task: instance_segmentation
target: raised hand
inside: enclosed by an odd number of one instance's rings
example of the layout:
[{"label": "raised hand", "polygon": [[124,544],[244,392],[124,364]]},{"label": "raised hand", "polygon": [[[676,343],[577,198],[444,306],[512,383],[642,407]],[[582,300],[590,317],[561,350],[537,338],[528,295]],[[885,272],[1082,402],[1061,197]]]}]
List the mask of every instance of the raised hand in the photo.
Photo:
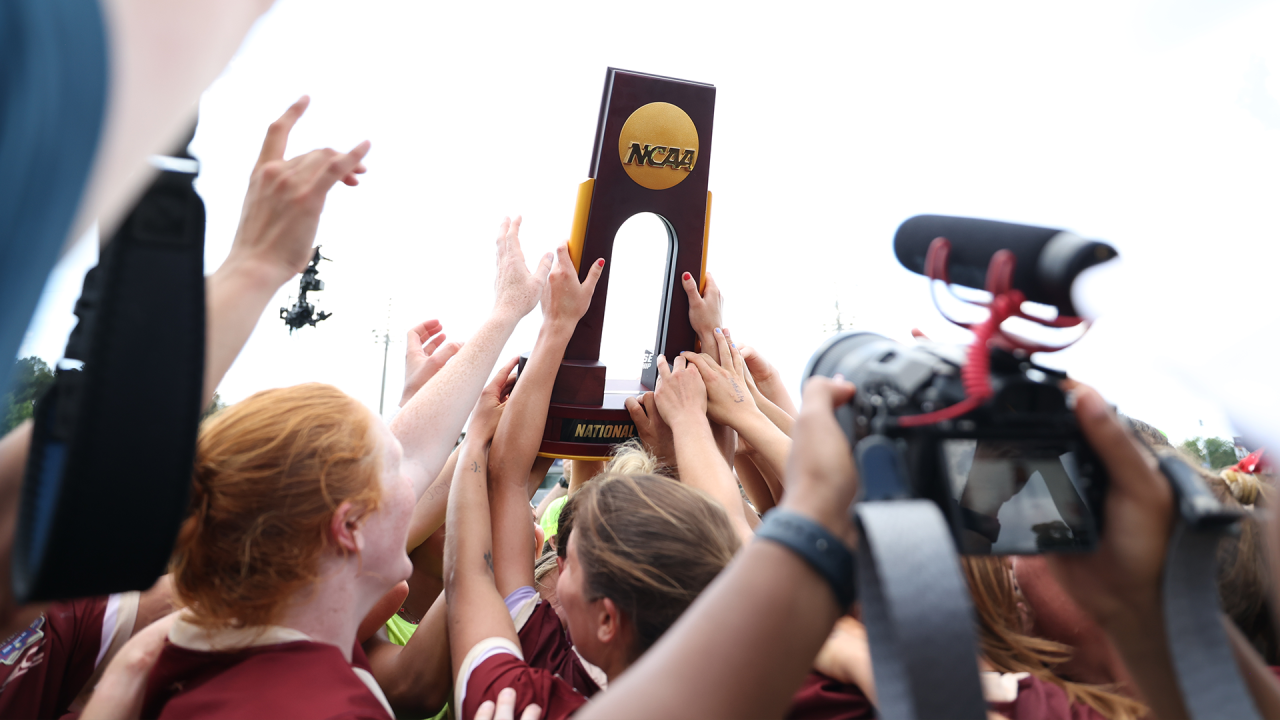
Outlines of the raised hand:
[{"label": "raised hand", "polygon": [[793,418],[797,415],[798,411],[777,370],[753,346],[740,346],[739,351],[749,371],[753,392],[767,399]]},{"label": "raised hand", "polygon": [[708,406],[707,390],[702,377],[696,367],[688,364],[684,356],[678,357],[669,370],[664,354],[657,357],[659,375],[654,393],[656,405],[664,420],[673,427],[683,420],[699,420],[705,425]]},{"label": "raised hand", "polygon": [[358,185],[357,175],[366,172],[362,161],[370,149],[370,143],[366,140],[345,154],[328,148],[312,151],[285,161],[284,154],[290,132],[309,104],[309,97],[303,96],[270,126],[252,174],[239,225],[228,262],[252,265],[266,271],[277,286],[306,267],[313,254],[312,245],[328,191],[339,181],[351,186]]},{"label": "raised hand", "polygon": [[659,413],[654,393],[646,392],[638,399],[634,397],[626,397],[624,404],[636,426],[638,435],[648,451],[655,456],[660,464],[669,467],[675,468],[675,448],[672,430]]},{"label": "raised hand", "polygon": [[853,538],[853,531],[848,509],[858,490],[858,479],[851,448],[835,417],[834,409],[852,400],[855,386],[839,377],[833,379],[815,375],[807,381],[804,389],[803,404],[794,432],[794,444],[786,465],[787,491],[783,499],[782,506],[808,516],[838,536]]},{"label": "raised hand", "polygon": [[681,355],[692,366],[697,368],[706,386],[708,415],[715,422],[738,429],[746,417],[759,412],[746,377],[745,363],[737,349],[730,346],[721,329],[717,327],[713,332],[720,360],[716,361],[712,355],[686,352]]},{"label": "raised hand", "polygon": [[690,305],[689,320],[701,344],[701,351],[709,354],[714,358],[719,358],[713,330],[722,326],[723,298],[711,274],[707,272],[705,286],[700,293],[697,280],[689,272],[682,274],[682,285],[688,296]]},{"label": "raised hand", "polygon": [[416,392],[432,378],[462,347],[462,343],[453,342],[443,343],[446,338],[442,325],[438,320],[432,319],[423,322],[408,331],[406,340],[405,379],[400,406],[403,407]]},{"label": "raised hand", "polygon": [[1160,606],[1160,581],[1173,522],[1173,495],[1168,481],[1159,471],[1154,459],[1140,447],[1104,400],[1092,388],[1077,384],[1073,389],[1076,413],[1083,433],[1106,467],[1111,480],[1107,498],[1106,513],[1097,552],[1083,555],[1050,555],[1046,557],[1060,583],[1083,609],[1090,613],[1104,628],[1130,620]]},{"label": "raised hand", "polygon": [[477,402],[467,429],[467,442],[475,441],[478,447],[486,446],[492,439],[500,421],[511,386],[514,382],[513,372],[520,358],[515,356],[503,366],[483,389]]},{"label": "raised hand", "polygon": [[574,266],[568,250],[568,244],[564,243],[555,249],[556,261],[552,267],[541,297],[542,314],[552,322],[574,326],[589,309],[595,288],[603,271],[605,260],[601,257],[592,264],[584,281],[578,282],[578,271]]},{"label": "raised hand", "polygon": [[519,239],[519,230],[523,218],[517,216],[516,220],[505,219],[501,225],[497,245],[497,275],[495,281],[495,309],[513,314],[517,317],[524,317],[537,305],[544,289],[552,263],[552,253],[547,253],[533,272],[529,272]]}]

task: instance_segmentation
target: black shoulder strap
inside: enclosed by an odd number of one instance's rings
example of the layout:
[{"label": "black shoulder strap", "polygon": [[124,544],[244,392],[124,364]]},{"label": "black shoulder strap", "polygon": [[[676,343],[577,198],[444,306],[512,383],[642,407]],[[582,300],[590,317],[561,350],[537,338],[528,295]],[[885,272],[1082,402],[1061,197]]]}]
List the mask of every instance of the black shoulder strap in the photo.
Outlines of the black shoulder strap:
[{"label": "black shoulder strap", "polygon": [[91,270],[76,308],[80,321],[67,347],[67,357],[84,361],[82,370],[59,370],[54,387],[37,403],[33,438],[23,487],[13,558],[13,589],[19,602],[42,601],[145,589],[164,573],[178,528],[186,512],[201,405],[205,346],[205,297],[203,271],[204,205],[192,186],[193,174],[165,171],[156,179],[103,251],[98,266]]}]

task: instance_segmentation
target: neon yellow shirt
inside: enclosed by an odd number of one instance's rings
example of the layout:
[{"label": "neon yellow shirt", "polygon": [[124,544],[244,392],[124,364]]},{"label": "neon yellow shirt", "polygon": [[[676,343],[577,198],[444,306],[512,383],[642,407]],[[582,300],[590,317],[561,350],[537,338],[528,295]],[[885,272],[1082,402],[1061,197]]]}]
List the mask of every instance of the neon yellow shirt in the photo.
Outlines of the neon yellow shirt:
[{"label": "neon yellow shirt", "polygon": [[549,538],[558,534],[559,518],[562,510],[567,500],[567,495],[552,501],[544,511],[539,523],[543,530],[546,537]]},{"label": "neon yellow shirt", "polygon": [[[417,629],[417,625],[411,623],[394,613],[388,620],[385,625],[390,641],[398,645],[404,646]],[[449,716],[450,703],[446,703],[439,713],[430,720],[446,720]]]}]

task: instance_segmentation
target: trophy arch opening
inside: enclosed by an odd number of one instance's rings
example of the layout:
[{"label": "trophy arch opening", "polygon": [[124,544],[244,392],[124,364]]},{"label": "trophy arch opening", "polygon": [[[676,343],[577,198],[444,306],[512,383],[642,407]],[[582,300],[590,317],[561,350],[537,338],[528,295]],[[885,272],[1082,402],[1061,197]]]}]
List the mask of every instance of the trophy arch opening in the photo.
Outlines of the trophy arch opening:
[{"label": "trophy arch opening", "polygon": [[661,349],[665,335],[664,318],[672,279],[671,266],[674,261],[677,240],[669,223],[656,213],[644,212],[629,217],[619,228],[615,236],[611,253],[608,295],[600,347],[600,362],[607,366],[609,378],[640,380],[644,368]]}]

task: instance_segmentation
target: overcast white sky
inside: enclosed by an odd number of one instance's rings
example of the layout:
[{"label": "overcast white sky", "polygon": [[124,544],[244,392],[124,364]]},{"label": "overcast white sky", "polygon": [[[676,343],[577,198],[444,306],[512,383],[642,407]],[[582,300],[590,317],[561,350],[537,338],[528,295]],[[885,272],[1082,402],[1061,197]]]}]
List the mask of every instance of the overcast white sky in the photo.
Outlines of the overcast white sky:
[{"label": "overcast white sky", "polygon": [[[1278,399],[1270,361],[1279,335],[1270,273],[1277,258],[1274,211],[1280,187],[1280,4],[1229,0],[1202,2],[699,4],[689,2],[521,4],[282,0],[257,26],[224,74],[204,95],[194,151],[203,163],[198,187],[208,207],[207,266],[211,272],[227,254],[254,158],[267,125],[304,92],[314,100],[290,141],[290,154],[373,141],[362,185],[332,191],[319,230],[326,290],[311,296],[333,318],[290,335],[277,314],[297,289],[292,281],[271,304],[220,390],[232,402],[261,389],[313,380],[333,383],[376,409],[383,361],[377,336],[389,327],[393,339],[386,394],[389,414],[399,397],[405,329],[423,319],[439,317],[451,338],[464,339],[480,324],[492,302],[493,238],[502,216],[524,214],[526,255],[533,259],[567,237],[577,184],[585,180],[606,66],[710,82],[718,87],[710,186],[715,195],[708,266],[727,294],[726,324],[738,340],[759,347],[798,389],[805,361],[832,329],[836,301],[854,325],[908,340],[912,326],[940,339],[965,340],[932,309],[923,279],[900,268],[891,252],[893,230],[917,213],[961,214],[1062,227],[1118,246],[1129,276],[1101,284],[1093,296],[1103,317],[1079,346],[1043,359],[1100,388],[1120,408],[1180,438],[1233,432],[1220,406],[1235,408],[1236,427],[1265,425],[1266,413],[1243,413]],[[637,376],[641,351],[652,344],[664,238],[641,217],[625,230],[615,254],[605,361],[615,377]],[[73,321],[71,307],[96,252],[88,241],[68,254],[52,279],[21,353],[57,360]],[[517,328],[507,354],[529,349],[541,320],[537,310]]]}]

